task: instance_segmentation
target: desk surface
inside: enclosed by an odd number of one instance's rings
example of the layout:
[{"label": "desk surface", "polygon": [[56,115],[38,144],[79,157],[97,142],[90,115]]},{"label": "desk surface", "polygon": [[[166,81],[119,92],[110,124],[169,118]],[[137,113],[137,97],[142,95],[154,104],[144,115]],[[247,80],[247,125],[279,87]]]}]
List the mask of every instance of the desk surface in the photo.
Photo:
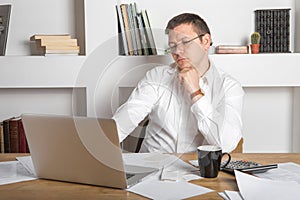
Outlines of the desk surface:
[{"label": "desk surface", "polygon": [[[0,193],[1,199],[8,199],[12,200],[17,199],[19,200],[24,199],[38,200],[43,199],[64,199],[62,200],[71,199],[146,199],[143,197],[124,190],[78,184],[64,182],[44,180],[39,179],[31,181],[17,183],[0,186]],[[191,182],[214,190],[216,191],[214,192],[199,196],[194,197],[189,199],[204,199],[208,200],[213,199],[223,199],[216,193],[225,190],[238,190],[234,176],[226,173],[220,172],[217,178],[207,179],[199,179]],[[251,160],[264,164],[268,164],[286,162],[294,162],[300,165],[300,154],[279,154],[275,153],[265,154],[246,154],[236,153],[232,155],[232,159],[236,160],[240,159]],[[17,154],[0,154],[0,161],[5,161],[14,160]],[[186,161],[196,159],[196,154],[186,154],[180,157]]]}]

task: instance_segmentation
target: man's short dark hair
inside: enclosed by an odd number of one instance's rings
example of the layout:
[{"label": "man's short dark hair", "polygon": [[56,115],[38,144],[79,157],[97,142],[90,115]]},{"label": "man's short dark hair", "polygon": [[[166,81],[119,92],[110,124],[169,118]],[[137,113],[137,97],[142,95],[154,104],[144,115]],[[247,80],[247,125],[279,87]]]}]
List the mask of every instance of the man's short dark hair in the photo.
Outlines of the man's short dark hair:
[{"label": "man's short dark hair", "polygon": [[198,35],[202,34],[206,34],[206,33],[210,34],[210,31],[205,21],[199,16],[195,14],[191,13],[184,13],[173,17],[168,23],[165,32],[167,34],[169,34],[170,30],[172,30],[176,27],[182,24],[192,24],[195,30],[194,30]]}]

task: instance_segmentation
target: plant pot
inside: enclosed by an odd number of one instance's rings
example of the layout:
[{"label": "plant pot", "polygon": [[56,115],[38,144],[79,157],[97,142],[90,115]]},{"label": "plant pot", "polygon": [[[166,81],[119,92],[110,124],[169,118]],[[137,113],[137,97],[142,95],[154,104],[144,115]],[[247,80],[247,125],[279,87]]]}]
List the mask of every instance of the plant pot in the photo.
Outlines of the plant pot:
[{"label": "plant pot", "polygon": [[251,46],[251,52],[252,54],[256,54],[259,53],[259,48],[260,44],[253,44],[249,45]]}]

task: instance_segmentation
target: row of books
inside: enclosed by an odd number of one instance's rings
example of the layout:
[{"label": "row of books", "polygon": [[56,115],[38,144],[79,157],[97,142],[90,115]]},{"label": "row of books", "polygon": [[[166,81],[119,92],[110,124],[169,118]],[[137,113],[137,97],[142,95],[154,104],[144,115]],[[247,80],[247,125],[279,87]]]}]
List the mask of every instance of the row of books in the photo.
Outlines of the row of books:
[{"label": "row of books", "polygon": [[267,53],[281,52],[285,53],[290,52],[290,9],[266,9],[262,10],[255,10],[255,31],[259,32],[261,35],[260,48],[260,52]]},{"label": "row of books", "polygon": [[58,55],[56,54],[65,55],[78,55],[80,50],[80,48],[78,45],[77,39],[72,39],[70,34],[58,34],[54,35],[50,34],[43,34],[39,35],[34,35],[30,37],[30,41],[32,42],[32,46],[31,50],[33,55],[45,55],[43,56],[52,55]]},{"label": "row of books", "polygon": [[122,55],[156,55],[157,52],[152,31],[149,20],[148,15],[146,10],[141,10],[141,12],[137,12],[137,8],[136,3],[125,4],[116,5],[116,9],[118,20],[118,24],[119,54]]},{"label": "row of books", "polygon": [[0,153],[29,153],[28,143],[27,142],[23,126],[22,119],[19,117],[15,117],[7,119],[0,123]]}]

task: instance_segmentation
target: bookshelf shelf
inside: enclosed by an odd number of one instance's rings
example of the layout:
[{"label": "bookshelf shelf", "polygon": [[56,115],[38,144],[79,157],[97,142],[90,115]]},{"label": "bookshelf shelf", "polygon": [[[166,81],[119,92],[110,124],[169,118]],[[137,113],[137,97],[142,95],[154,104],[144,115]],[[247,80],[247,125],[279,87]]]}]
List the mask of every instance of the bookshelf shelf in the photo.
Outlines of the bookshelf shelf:
[{"label": "bookshelf shelf", "polygon": [[0,79],[0,88],[14,88],[18,87],[22,88],[26,87],[30,88],[35,87],[39,88],[44,87],[73,87],[76,77],[80,70],[81,66],[85,60],[85,56],[57,56],[53,57],[33,56],[6,56],[4,57],[0,57],[0,68],[1,72]]}]

